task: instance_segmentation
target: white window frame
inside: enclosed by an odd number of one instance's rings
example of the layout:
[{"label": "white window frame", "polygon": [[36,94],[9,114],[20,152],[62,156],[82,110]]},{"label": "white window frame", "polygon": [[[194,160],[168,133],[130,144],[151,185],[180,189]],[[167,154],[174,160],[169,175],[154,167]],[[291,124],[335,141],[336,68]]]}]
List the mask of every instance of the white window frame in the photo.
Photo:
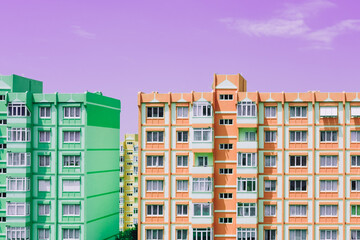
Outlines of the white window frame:
[{"label": "white window frame", "polygon": [[268,130],[264,131],[265,139],[265,143],[276,143],[277,141],[277,131],[272,131],[274,130],[266,131]]},{"label": "white window frame", "polygon": [[38,236],[39,240],[49,240],[50,238],[50,229],[40,228],[38,230]]},{"label": "white window frame", "polygon": [[320,192],[338,192],[338,180],[320,180]]},{"label": "white window frame", "polygon": [[6,190],[9,192],[21,192],[30,191],[30,178],[22,177],[7,177],[6,180]]},{"label": "white window frame", "polygon": [[[339,239],[337,237],[337,232],[338,232],[337,230],[327,229],[324,229],[320,230],[320,240],[335,240]],[[351,239],[353,239],[352,237]]]},{"label": "white window frame", "polygon": [[176,207],[177,212],[177,216],[188,216],[188,205],[182,204],[177,204]]},{"label": "white window frame", "polygon": [[233,144],[227,143],[223,143],[219,144],[219,149],[222,150],[232,150],[233,148]]},{"label": "white window frame", "polygon": [[30,240],[30,227],[12,227],[6,226],[6,239],[9,240]]},{"label": "white window frame", "polygon": [[351,117],[360,117],[360,106],[351,106]]},{"label": "white window frame", "polygon": [[186,155],[178,155],[176,156],[177,162],[177,167],[188,167],[188,156]]},{"label": "white window frame", "polygon": [[360,232],[360,230],[350,230],[351,238],[351,240],[360,240],[360,238],[356,237],[360,234],[357,232]]},{"label": "white window frame", "polygon": [[231,193],[219,193],[219,199],[232,199],[233,198],[233,194]]},{"label": "white window frame", "polygon": [[233,125],[233,119],[219,119],[219,125]]},{"label": "white window frame", "polygon": [[146,229],[146,240],[163,240],[163,238],[164,230],[160,229]]},{"label": "white window frame", "polygon": [[238,152],[238,167],[256,167],[257,165],[257,153],[246,153]]},{"label": "white window frame", "polygon": [[164,181],[162,180],[146,180],[146,191],[149,192],[163,192],[164,190]]},{"label": "white window frame", "polygon": [[277,210],[277,206],[275,205],[264,205],[264,216],[267,217],[274,217],[278,214],[276,214]]},{"label": "white window frame", "polygon": [[255,178],[237,178],[237,191],[240,192],[256,192],[257,190],[257,179]]},{"label": "white window frame", "polygon": [[177,192],[188,192],[188,188],[189,182],[188,180],[176,180],[177,188]]},{"label": "white window frame", "polygon": [[177,118],[186,119],[188,118],[189,114],[189,108],[187,107],[177,107]]},{"label": "white window frame", "polygon": [[[147,113],[147,118],[152,119],[159,119],[164,118],[164,107],[146,107]],[[156,111],[153,110],[157,109],[156,110]],[[160,110],[161,108],[161,112]],[[152,111],[149,111],[150,110]]]},{"label": "white window frame", "polygon": [[[290,229],[289,232],[289,239],[294,240],[300,240],[307,239],[307,230],[301,229]],[[298,233],[300,234],[297,234]]]},{"label": "white window frame", "polygon": [[150,204],[146,205],[146,215],[149,216],[163,216],[164,214],[164,205],[156,204]]},{"label": "white window frame", "polygon": [[351,142],[354,143],[359,143],[360,141],[360,131],[351,131]]},{"label": "white window frame", "polygon": [[164,141],[164,131],[147,131],[146,139],[147,143],[163,143]]},{"label": "white window frame", "polygon": [[50,192],[51,188],[50,183],[51,185],[50,180],[44,179],[39,179],[38,182],[38,191],[41,192]]},{"label": "white window frame", "polygon": [[188,143],[189,141],[189,132],[187,131],[177,131],[177,142],[182,143]]},{"label": "white window frame", "polygon": [[[307,160],[308,156],[306,155],[290,155],[289,158],[289,167],[293,168],[300,167],[300,168],[307,167]],[[302,164],[305,162],[305,165]]]},{"label": "white window frame", "polygon": [[233,169],[231,168],[220,168],[219,170],[219,174],[222,175],[229,175],[233,174]]},{"label": "white window frame", "polygon": [[277,235],[276,229],[264,229],[264,234],[265,240],[275,240],[277,239],[276,235]]},{"label": "white window frame", "polygon": [[[30,203],[28,202],[6,202],[6,216],[29,216],[30,214]],[[14,214],[10,213],[9,207],[10,208],[14,208]]]},{"label": "white window frame", "polygon": [[337,142],[338,140],[338,131],[320,131],[320,142],[326,143]]},{"label": "white window frame", "polygon": [[193,141],[196,142],[211,142],[212,140],[212,128],[194,128],[193,131]]},{"label": "white window frame", "polygon": [[290,143],[306,143],[307,141],[307,131],[298,131],[293,130],[289,131],[290,133]]},{"label": "white window frame", "polygon": [[41,106],[43,107],[39,107],[39,118],[46,119],[52,118],[51,117],[51,107],[45,106]]},{"label": "white window frame", "polygon": [[188,238],[188,229],[176,229],[176,240],[187,240]]},{"label": "white window frame", "polygon": [[50,204],[38,204],[38,215],[41,216],[50,216]]},{"label": "white window frame", "polygon": [[244,217],[256,217],[257,215],[257,204],[255,203],[238,203],[237,206],[237,216]]},{"label": "white window frame", "polygon": [[[290,180],[289,183],[289,191],[292,192],[307,192],[307,184],[307,180]],[[294,182],[294,188],[292,191],[291,188],[291,182]],[[304,181],[306,183],[305,188],[306,188],[304,191],[303,189],[303,185]],[[300,191],[297,187],[298,184],[300,188]]]},{"label": "white window frame", "polygon": [[80,167],[81,157],[80,155],[63,155],[63,167],[68,167],[72,168],[76,167]]},{"label": "white window frame", "polygon": [[65,228],[63,228],[62,231],[63,240],[79,240],[80,238],[80,229],[76,229],[70,228],[71,229]]},{"label": "white window frame", "polygon": [[232,224],[233,222],[233,218],[219,218],[219,224]]},{"label": "white window frame", "polygon": [[79,119],[81,116],[81,107],[65,107],[64,105],[63,109],[64,113],[64,119]]},{"label": "white window frame", "polygon": [[257,133],[253,131],[249,131],[251,132],[245,132],[245,141],[250,142],[254,142],[256,141],[256,137]]},{"label": "white window frame", "polygon": [[81,136],[80,131],[63,131],[63,142],[66,143],[80,143]]},{"label": "white window frame", "polygon": [[80,216],[80,211],[81,207],[80,204],[73,204],[65,203],[67,204],[62,204],[62,216]]},{"label": "white window frame", "polygon": [[197,159],[196,164],[196,166],[199,167],[208,167],[209,165],[209,163],[208,156],[197,156],[196,161]]},{"label": "white window frame", "polygon": [[39,165],[39,167],[50,167],[50,155],[38,155]]},{"label": "white window frame", "polygon": [[264,158],[264,166],[267,167],[276,167],[276,163],[277,157],[276,155],[265,155]]},{"label": "white window frame", "polygon": [[[351,188],[351,192],[360,192],[360,180],[350,180]],[[355,190],[354,188],[355,186]]]},{"label": "white window frame", "polygon": [[264,112],[265,118],[276,118],[277,113],[276,109],[277,111],[277,107],[275,106],[265,106],[264,108]]},{"label": "white window frame", "polygon": [[267,192],[276,192],[277,181],[275,180],[264,180],[264,191]]},{"label": "white window frame", "polygon": [[338,205],[320,205],[319,208],[320,209],[319,214],[320,217],[334,217],[338,216]]},{"label": "white window frame", "polygon": [[31,140],[31,129],[29,128],[7,128],[7,138],[8,142],[30,142]]},{"label": "white window frame", "polygon": [[257,228],[237,228],[237,239],[235,240],[242,240],[257,239]]},{"label": "white window frame", "polygon": [[163,167],[164,165],[164,156],[160,155],[159,156],[157,155],[147,155],[146,158],[147,167]]},{"label": "white window frame", "polygon": [[45,131],[41,130],[40,132],[39,130],[39,142],[42,143],[49,143],[51,139],[51,131],[49,130]]},{"label": "white window frame", "polygon": [[289,114],[290,118],[307,118],[307,107],[305,106],[290,106],[289,110]]},{"label": "white window frame", "polygon": [[207,102],[194,102],[193,105],[193,117],[211,117],[212,115],[212,107],[211,103]]},{"label": "white window frame", "polygon": [[[329,167],[334,168],[338,167],[338,155],[320,155],[320,167],[324,167],[328,168]],[[335,163],[337,164],[334,164]]]},{"label": "white window frame", "polygon": [[[193,216],[196,217],[208,217],[212,216],[212,203],[193,203],[193,210],[194,208]],[[209,213],[207,216],[207,212],[205,215],[205,208],[208,209],[209,209],[208,212]],[[196,211],[197,210],[199,210],[200,209],[199,215]]]},{"label": "white window frame", "polygon": [[219,94],[219,100],[229,101],[233,100],[233,94]]},{"label": "white window frame", "polygon": [[28,152],[23,153],[11,152],[7,152],[7,166],[30,166],[31,164],[31,153],[26,153]]},{"label": "white window frame", "polygon": [[351,167],[360,167],[360,155],[351,155]]},{"label": "white window frame", "polygon": [[9,103],[8,106],[8,116],[15,117],[25,117],[30,116],[30,112],[26,105],[27,104],[21,103]]},{"label": "white window frame", "polygon": [[212,192],[213,190],[213,179],[211,178],[193,178],[192,183],[192,191],[195,192]]},{"label": "white window frame", "polygon": [[242,102],[238,102],[237,107],[237,116],[240,117],[256,117],[257,115],[257,108],[255,102],[249,101],[240,101]]},{"label": "white window frame", "polygon": [[306,217],[307,215],[307,205],[289,205],[289,216],[292,217]]}]

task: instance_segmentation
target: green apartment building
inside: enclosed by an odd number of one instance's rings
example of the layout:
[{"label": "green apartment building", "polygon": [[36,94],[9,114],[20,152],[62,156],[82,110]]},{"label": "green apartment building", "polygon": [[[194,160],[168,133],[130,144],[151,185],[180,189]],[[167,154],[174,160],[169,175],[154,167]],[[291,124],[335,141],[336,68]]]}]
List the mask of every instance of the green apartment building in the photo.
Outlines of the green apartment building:
[{"label": "green apartment building", "polygon": [[114,239],[119,229],[119,187],[118,183],[119,175],[119,155],[120,101],[104,96],[100,93],[63,94],[59,93],[49,94],[42,93],[42,82],[14,75],[0,77],[0,212],[0,239],[14,240],[37,239]]}]

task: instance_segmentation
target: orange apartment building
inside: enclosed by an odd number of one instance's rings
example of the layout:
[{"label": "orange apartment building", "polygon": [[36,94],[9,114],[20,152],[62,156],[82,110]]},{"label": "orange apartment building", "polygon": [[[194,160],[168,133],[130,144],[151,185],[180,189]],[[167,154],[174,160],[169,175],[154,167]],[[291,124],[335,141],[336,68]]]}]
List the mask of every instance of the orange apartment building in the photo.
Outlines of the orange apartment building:
[{"label": "orange apartment building", "polygon": [[155,92],[138,94],[139,122],[139,202],[139,239],[194,240],[255,240],[259,239],[272,240],[318,240],[360,240],[360,96],[356,93],[325,93],[312,91],[301,93],[270,93],[246,92],[247,81],[240,75],[215,75],[211,92],[171,93],[162,94]]}]

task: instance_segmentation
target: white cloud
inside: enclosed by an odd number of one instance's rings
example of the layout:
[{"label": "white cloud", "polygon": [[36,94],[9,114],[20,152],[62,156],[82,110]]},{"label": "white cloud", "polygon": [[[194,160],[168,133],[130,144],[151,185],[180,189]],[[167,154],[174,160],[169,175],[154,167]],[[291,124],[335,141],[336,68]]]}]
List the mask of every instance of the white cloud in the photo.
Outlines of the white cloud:
[{"label": "white cloud", "polygon": [[95,34],[93,33],[89,33],[91,32],[86,31],[79,26],[75,25],[70,27],[72,28],[72,32],[76,35],[80,37],[89,39],[93,39],[95,38]]},{"label": "white cloud", "polygon": [[360,31],[360,19],[347,20],[343,20],[331,26],[329,26],[319,29],[312,29],[307,23],[309,18],[317,15],[320,10],[337,6],[333,3],[326,0],[316,0],[314,1],[310,1],[295,5],[293,4],[287,4],[285,8],[277,12],[277,16],[266,20],[256,20],[236,19],[230,18],[220,19],[220,22],[226,24],[229,29],[233,29],[245,34],[258,37],[264,36],[290,38],[299,38],[310,42],[312,48],[321,49],[332,49],[331,44],[337,36],[350,32],[356,31]]}]

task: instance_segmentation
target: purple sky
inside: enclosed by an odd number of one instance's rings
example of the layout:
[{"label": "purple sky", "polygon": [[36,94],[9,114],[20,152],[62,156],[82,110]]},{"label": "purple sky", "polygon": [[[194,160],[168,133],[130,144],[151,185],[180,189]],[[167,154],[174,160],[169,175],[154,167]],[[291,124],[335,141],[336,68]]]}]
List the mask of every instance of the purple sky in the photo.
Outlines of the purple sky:
[{"label": "purple sky", "polygon": [[45,92],[71,92],[102,91],[105,95],[121,99],[122,103],[121,126],[121,134],[137,132],[137,92],[171,92],[210,91],[214,73],[225,74],[241,73],[248,81],[248,91],[257,91],[292,92],[313,90],[330,91],[359,91],[360,71],[360,2],[356,0],[286,1],[223,0],[215,1],[204,0],[200,1],[159,1],[155,0],[139,1],[84,1],[57,0],[29,1],[5,0],[0,2],[0,74],[17,74],[43,81]]}]

